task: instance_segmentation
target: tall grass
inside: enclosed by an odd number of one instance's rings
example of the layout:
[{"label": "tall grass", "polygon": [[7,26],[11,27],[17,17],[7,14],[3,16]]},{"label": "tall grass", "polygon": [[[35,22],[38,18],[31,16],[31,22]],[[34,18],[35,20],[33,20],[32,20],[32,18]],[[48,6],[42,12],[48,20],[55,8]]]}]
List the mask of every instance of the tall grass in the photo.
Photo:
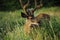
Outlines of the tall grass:
[{"label": "tall grass", "polygon": [[47,22],[43,20],[42,22],[42,26],[38,27],[40,28],[35,29],[31,29],[31,33],[30,34],[25,36],[24,33],[23,29],[24,27],[23,26],[25,22],[25,19],[22,18],[20,12],[21,14],[21,10],[16,11],[12,12],[0,12],[0,39],[3,40],[60,40],[60,16],[59,18],[60,13],[59,15],[60,12],[59,9],[60,11],[59,7],[52,7],[50,8],[43,8],[39,10],[35,11],[35,16],[39,14],[37,13],[45,13],[50,15],[50,19],[49,23],[45,23]]}]

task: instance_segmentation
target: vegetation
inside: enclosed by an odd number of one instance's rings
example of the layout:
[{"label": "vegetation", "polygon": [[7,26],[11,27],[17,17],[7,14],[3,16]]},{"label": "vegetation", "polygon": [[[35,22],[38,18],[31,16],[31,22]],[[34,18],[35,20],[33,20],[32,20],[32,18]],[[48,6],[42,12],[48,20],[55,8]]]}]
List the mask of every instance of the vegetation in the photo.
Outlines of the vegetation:
[{"label": "vegetation", "polygon": [[[43,25],[39,27],[41,28],[36,29],[36,31],[34,31],[35,29],[31,31],[30,35],[26,35],[25,37],[23,30],[23,26],[25,22],[25,19],[22,18],[20,13],[21,13],[22,10],[16,10],[12,12],[13,11],[5,12],[0,12],[0,40],[34,40],[32,39],[39,40],[60,40],[60,16],[59,18],[60,14],[60,8],[58,7],[51,7],[49,8],[43,8],[35,11],[35,16],[39,14],[37,13],[45,13],[49,14],[51,18],[50,19],[49,25],[48,23],[47,25],[44,21],[42,24]],[[36,34],[37,32],[37,36]]]}]

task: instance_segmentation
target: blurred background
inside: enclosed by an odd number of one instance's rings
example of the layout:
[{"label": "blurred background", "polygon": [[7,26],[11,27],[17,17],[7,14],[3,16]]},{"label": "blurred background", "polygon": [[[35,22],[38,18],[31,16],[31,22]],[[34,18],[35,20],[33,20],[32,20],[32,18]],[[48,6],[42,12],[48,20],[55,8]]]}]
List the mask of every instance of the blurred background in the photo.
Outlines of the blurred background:
[{"label": "blurred background", "polygon": [[[0,11],[8,11],[21,9],[21,4],[20,6],[19,0],[0,0]],[[60,6],[60,0],[42,0],[44,6],[42,7],[47,7],[56,6]],[[34,6],[34,4],[33,6],[34,0],[30,0],[30,4],[32,4],[32,8]],[[27,0],[23,0],[23,3],[27,2]],[[38,4],[39,2],[41,0],[38,0]]]}]

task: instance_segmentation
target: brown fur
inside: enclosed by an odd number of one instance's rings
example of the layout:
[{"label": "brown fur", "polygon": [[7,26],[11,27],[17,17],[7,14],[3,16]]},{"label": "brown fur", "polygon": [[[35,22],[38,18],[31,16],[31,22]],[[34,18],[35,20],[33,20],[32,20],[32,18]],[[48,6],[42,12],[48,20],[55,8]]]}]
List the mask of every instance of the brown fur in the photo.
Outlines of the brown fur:
[{"label": "brown fur", "polygon": [[42,13],[42,14],[37,15],[35,19],[38,21],[40,21],[43,17],[43,19],[47,18],[49,22],[50,18],[51,17],[47,14]]},{"label": "brown fur", "polygon": [[30,29],[31,21],[30,20],[26,20],[26,22],[24,26],[24,33],[25,35],[30,33]]}]

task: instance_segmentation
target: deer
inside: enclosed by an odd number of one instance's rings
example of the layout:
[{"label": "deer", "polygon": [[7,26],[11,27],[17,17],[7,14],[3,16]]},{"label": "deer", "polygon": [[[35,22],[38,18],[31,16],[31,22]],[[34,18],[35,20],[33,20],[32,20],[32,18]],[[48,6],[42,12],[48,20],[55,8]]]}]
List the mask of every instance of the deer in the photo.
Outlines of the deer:
[{"label": "deer", "polygon": [[44,13],[40,14],[40,13],[36,16],[34,16],[34,10],[35,12],[37,8],[38,9],[42,7],[43,6],[42,1],[43,0],[41,0],[39,5],[37,5],[37,0],[34,0],[35,6],[34,8],[29,8],[31,9],[27,8],[29,4],[29,0],[28,1],[25,5],[24,3],[23,5],[22,0],[19,0],[20,3],[23,10],[23,12],[21,12],[21,16],[22,18],[26,18],[26,21],[24,25],[24,34],[29,34],[31,31],[30,32],[31,28],[35,27],[39,27],[41,23],[40,24],[42,18],[43,19],[47,19],[47,21],[50,21],[50,15]]}]

